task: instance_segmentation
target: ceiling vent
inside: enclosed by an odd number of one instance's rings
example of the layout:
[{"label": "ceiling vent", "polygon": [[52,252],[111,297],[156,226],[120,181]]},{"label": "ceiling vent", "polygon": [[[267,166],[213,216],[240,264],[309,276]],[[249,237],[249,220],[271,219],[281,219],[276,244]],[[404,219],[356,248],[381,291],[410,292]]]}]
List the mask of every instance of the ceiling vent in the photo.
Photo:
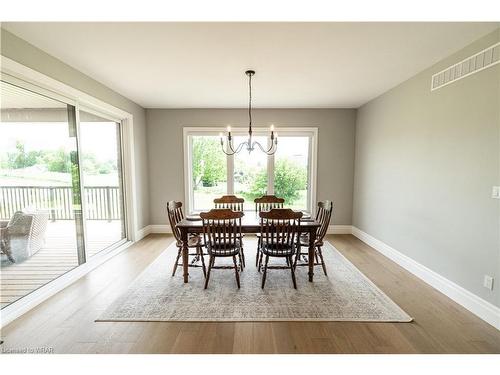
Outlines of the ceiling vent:
[{"label": "ceiling vent", "polygon": [[441,88],[454,82],[497,64],[500,63],[500,42],[485,49],[480,52],[465,59],[433,75],[431,81],[431,91]]}]

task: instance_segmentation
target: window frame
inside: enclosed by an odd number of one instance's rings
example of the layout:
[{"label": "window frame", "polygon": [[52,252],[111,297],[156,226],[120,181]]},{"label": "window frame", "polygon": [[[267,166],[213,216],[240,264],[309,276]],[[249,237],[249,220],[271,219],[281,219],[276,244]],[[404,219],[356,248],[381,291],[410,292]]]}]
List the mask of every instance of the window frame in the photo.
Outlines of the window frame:
[{"label": "window frame", "polygon": [[[317,157],[318,127],[280,127],[275,131],[279,134],[278,141],[279,148],[279,139],[283,137],[309,137],[308,164],[308,191],[306,212],[310,214],[315,214],[315,209],[317,182]],[[197,213],[194,209],[194,192],[192,184],[192,136],[219,136],[219,132],[225,134],[226,130],[224,126],[219,127],[185,126],[183,130],[184,177],[184,191],[186,211],[189,215]],[[234,194],[234,177],[229,177],[234,175],[234,156],[226,156],[227,185],[227,194]],[[274,154],[268,157],[267,169],[268,179],[268,194],[274,194]],[[232,127],[232,136],[248,135],[248,127]],[[253,127],[253,136],[269,135],[269,129],[265,127]],[[259,149],[254,152],[261,152]]]}]

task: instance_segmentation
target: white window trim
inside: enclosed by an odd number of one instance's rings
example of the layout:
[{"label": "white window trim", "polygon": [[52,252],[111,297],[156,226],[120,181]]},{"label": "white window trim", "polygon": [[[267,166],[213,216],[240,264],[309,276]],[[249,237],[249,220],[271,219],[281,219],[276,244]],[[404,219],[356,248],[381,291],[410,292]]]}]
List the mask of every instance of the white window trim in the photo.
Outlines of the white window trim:
[{"label": "white window trim", "polygon": [[[309,137],[309,158],[308,179],[309,183],[308,190],[308,206],[307,211],[312,214],[315,214],[316,202],[317,178],[318,127],[280,127],[275,130],[279,136],[305,136]],[[184,188],[186,212],[190,214],[194,214],[193,205],[192,172],[190,166],[192,162],[189,150],[191,149],[190,140],[193,135],[200,136],[207,135],[212,136],[227,132],[225,127],[184,126],[183,131],[184,174]],[[248,128],[244,127],[232,127],[231,131],[232,135],[248,135]],[[274,194],[274,174],[268,173],[268,194]],[[252,129],[254,136],[263,134],[267,136],[269,129],[265,127],[256,127]],[[230,176],[230,172],[234,170],[234,157],[227,157],[227,175]],[[228,178],[227,187],[228,194],[234,193],[234,188],[232,179]],[[268,157],[268,172],[274,161],[274,156]],[[278,139],[278,148],[279,146],[279,137]],[[259,149],[254,152],[260,152]]]}]

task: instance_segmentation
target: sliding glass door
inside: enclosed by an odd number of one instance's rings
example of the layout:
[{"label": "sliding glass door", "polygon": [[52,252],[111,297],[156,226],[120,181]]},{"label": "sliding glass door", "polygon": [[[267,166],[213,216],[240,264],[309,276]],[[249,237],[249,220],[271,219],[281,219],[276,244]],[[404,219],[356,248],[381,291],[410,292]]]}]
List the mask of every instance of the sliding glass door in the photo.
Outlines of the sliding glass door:
[{"label": "sliding glass door", "polygon": [[1,111],[0,132],[0,243],[1,269],[1,304],[2,308],[35,290],[85,261],[82,214],[80,195],[80,184],[75,115],[75,107],[4,82],[0,82]]},{"label": "sliding glass door", "polygon": [[119,242],[125,238],[125,225],[121,157],[121,142],[120,122],[115,121],[80,109],[79,113],[80,131],[80,148],[82,164],[81,169],[84,198],[87,253],[89,257]]},{"label": "sliding glass door", "polygon": [[58,95],[53,95],[35,87],[31,90],[16,84],[0,81],[1,120],[0,125],[0,211],[1,307],[5,307],[85,262],[98,253],[124,242],[126,238],[121,140],[121,121],[86,110],[79,110],[76,106],[54,99]]}]

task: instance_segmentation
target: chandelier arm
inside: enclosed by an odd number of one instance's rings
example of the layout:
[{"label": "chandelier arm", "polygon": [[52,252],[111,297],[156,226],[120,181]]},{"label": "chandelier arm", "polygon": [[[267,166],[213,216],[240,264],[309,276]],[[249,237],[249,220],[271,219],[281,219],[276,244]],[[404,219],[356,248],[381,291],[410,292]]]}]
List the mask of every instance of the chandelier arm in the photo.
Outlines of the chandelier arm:
[{"label": "chandelier arm", "polygon": [[268,155],[272,155],[278,150],[276,149],[278,148],[274,147],[274,143],[270,146],[268,150],[265,150],[261,144],[257,141],[254,141],[252,145],[253,148],[256,144],[260,149],[260,150]]},{"label": "chandelier arm", "polygon": [[230,150],[234,155],[235,151],[233,145],[232,138],[230,141],[229,139],[227,143]]},{"label": "chandelier arm", "polygon": [[224,145],[225,144],[221,143],[221,148],[224,154],[229,155],[227,156],[234,155],[235,153],[234,151],[230,152],[227,152],[224,147]]},{"label": "chandelier arm", "polygon": [[248,143],[248,142],[245,141],[245,142],[240,143],[237,148],[235,152],[235,153],[239,153],[244,146],[249,144]]}]

